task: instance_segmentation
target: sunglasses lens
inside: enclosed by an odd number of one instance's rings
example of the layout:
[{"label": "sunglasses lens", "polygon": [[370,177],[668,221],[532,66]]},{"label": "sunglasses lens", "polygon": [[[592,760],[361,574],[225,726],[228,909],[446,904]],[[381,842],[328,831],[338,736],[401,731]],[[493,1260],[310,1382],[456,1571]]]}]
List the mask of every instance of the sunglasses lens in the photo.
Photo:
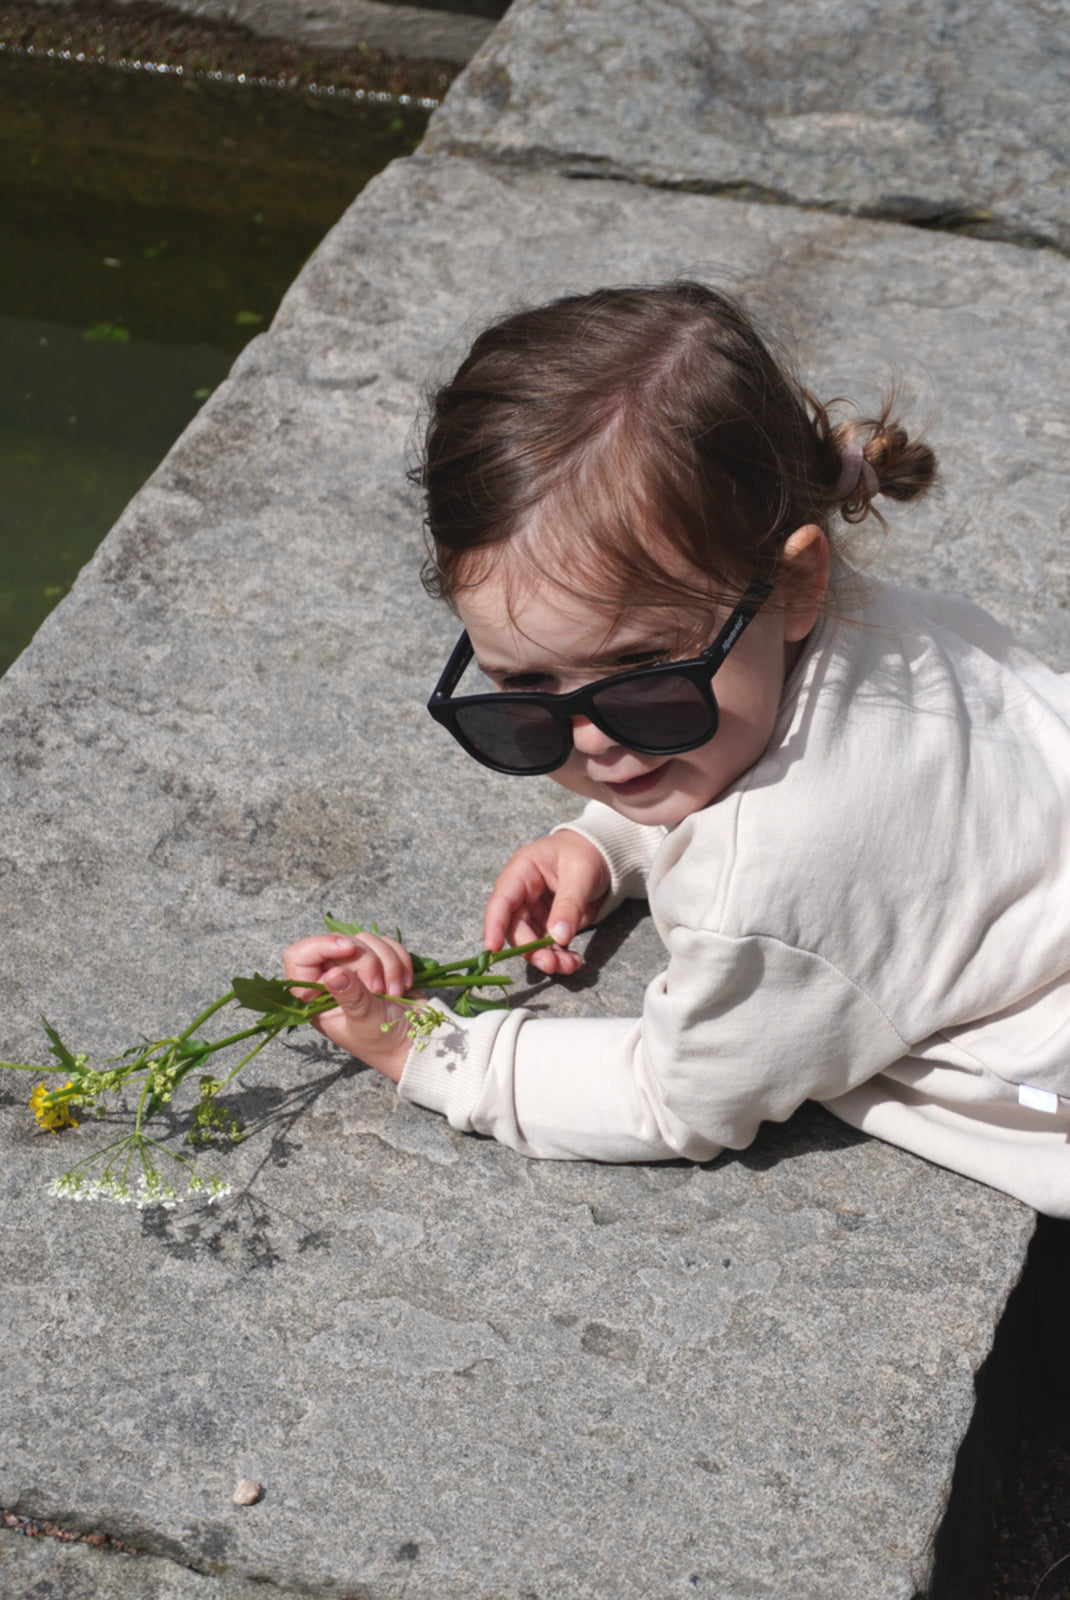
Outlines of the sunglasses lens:
[{"label": "sunglasses lens", "polygon": [[689,679],[666,673],[619,683],[596,694],[593,703],[607,727],[622,744],[648,753],[704,743],[716,730],[716,720],[698,687]]},{"label": "sunglasses lens", "polygon": [[563,755],[563,728],[549,712],[537,705],[522,703],[511,704],[507,700],[497,703],[458,707],[456,711],[457,728],[472,750],[499,768],[519,773],[553,765]]}]

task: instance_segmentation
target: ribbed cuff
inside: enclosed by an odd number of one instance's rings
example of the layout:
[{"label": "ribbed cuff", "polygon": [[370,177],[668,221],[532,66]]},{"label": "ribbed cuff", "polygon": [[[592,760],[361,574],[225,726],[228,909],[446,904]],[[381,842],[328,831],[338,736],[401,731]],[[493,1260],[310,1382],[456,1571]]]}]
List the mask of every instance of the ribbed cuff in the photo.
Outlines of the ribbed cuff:
[{"label": "ribbed cuff", "polygon": [[398,1084],[399,1096],[445,1115],[452,1126],[461,1131],[472,1131],[471,1114],[482,1090],[498,1031],[510,1013],[503,1011],[486,1012],[471,1018],[459,1017],[447,1008],[442,1007],[448,1019],[435,1030],[422,1050],[413,1044]]},{"label": "ribbed cuff", "polygon": [[594,845],[606,861],[611,877],[610,892],[600,911],[601,918],[627,898],[645,898],[647,882],[654,858],[668,831],[664,826],[643,825],[623,817],[601,802],[591,801],[578,819],[558,825],[551,832],[565,828],[578,833]]}]

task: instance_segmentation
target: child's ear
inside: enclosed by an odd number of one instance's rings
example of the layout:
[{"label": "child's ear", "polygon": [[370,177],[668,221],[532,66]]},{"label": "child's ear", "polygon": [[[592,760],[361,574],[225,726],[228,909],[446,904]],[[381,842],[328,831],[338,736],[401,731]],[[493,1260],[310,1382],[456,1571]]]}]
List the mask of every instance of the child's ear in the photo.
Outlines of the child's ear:
[{"label": "child's ear", "polygon": [[808,524],[796,530],[784,543],[778,596],[783,607],[786,642],[796,642],[806,637],[814,626],[828,586],[830,565],[830,549],[827,537],[818,525]]}]

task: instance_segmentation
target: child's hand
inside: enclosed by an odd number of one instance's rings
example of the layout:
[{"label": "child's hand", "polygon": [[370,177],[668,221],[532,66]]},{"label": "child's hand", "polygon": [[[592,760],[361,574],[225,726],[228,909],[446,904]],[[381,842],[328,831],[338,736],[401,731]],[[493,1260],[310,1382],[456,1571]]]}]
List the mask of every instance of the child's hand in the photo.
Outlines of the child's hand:
[{"label": "child's hand", "polygon": [[[308,937],[290,946],[284,953],[284,972],[287,979],[323,984],[338,1001],[337,1008],[322,1013],[310,1020],[322,1034],[395,1082],[399,1080],[410,1049],[405,1010],[382,999],[384,995],[404,996],[413,983],[412,961],[407,952],[395,939],[364,932],[358,939],[335,934]],[[297,992],[300,998],[313,999],[314,991]],[[383,1023],[395,1024],[384,1033]]]},{"label": "child's hand", "polygon": [[566,828],[537,840],[516,852],[499,875],[485,910],[484,938],[487,949],[497,950],[508,944],[523,944],[550,934],[557,944],[535,952],[529,957],[531,964],[549,975],[572,975],[582,963],[581,953],[564,948],[577,932],[593,923],[611,884],[608,866],[600,851],[582,835]]}]

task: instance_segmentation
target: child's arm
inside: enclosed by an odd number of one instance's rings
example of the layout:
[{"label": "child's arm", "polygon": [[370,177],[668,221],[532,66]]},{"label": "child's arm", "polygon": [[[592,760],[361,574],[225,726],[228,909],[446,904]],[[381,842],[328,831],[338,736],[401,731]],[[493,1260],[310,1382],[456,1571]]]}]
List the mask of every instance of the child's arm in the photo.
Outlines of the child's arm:
[{"label": "child's arm", "polygon": [[763,1121],[785,1121],[804,1099],[832,1100],[902,1057],[909,1048],[870,995],[823,958],[767,935],[733,936],[675,925],[668,967],[646,987],[641,1017],[540,1017],[525,1009],[457,1018],[431,1035],[425,1050],[411,1053],[398,1087],[401,1096],[444,1114],[455,1129],[487,1135],[533,1157],[621,1162],[671,1159],[712,1160],[724,1147],[745,1148]]},{"label": "child's arm", "polygon": [[[338,935],[312,936],[292,944],[284,953],[284,973],[288,979],[324,985],[338,1001],[338,1008],[323,1013],[310,1020],[321,1033],[396,1083],[400,1079],[410,1048],[405,1010],[382,999],[384,995],[404,996],[413,983],[412,963],[407,951],[396,940],[364,932],[359,939]],[[309,989],[299,996],[312,999],[315,992]],[[383,1024],[394,1024],[384,1032]]]},{"label": "child's arm", "polygon": [[577,932],[594,922],[610,888],[610,869],[602,852],[587,838],[566,828],[530,843],[514,853],[498,877],[487,903],[484,921],[484,945],[491,950],[530,942],[551,933],[557,945],[533,953],[529,961],[540,970],[551,975],[572,975],[583,962],[580,953],[565,948]]}]

